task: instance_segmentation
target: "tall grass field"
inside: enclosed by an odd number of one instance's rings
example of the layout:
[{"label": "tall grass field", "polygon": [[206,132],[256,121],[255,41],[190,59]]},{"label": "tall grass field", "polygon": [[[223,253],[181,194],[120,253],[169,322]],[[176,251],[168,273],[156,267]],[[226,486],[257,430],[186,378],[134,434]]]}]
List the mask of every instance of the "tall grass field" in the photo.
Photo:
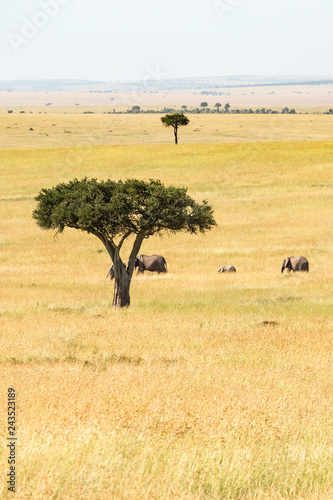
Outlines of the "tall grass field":
[{"label": "tall grass field", "polygon": [[[1,194],[0,328],[0,428],[3,436],[7,435],[7,388],[14,387],[17,393],[17,499],[121,499],[186,499],[273,499],[329,500],[333,498],[333,442],[332,425],[333,381],[332,358],[333,336],[333,242],[332,238],[333,164],[333,142],[248,142],[224,144],[172,144],[30,148],[0,149]],[[140,253],[164,255],[170,271],[165,275],[134,275],[131,286],[131,307],[125,310],[112,309],[113,285],[106,277],[111,260],[96,237],[67,228],[60,236],[36,227],[31,215],[36,206],[34,198],[42,188],[85,176],[101,179],[159,179],[167,185],[186,186],[189,194],[199,202],[205,199],[212,205],[218,226],[205,235],[176,234],[146,239]],[[284,257],[303,255],[309,260],[310,273],[280,273]],[[8,448],[3,437],[1,449],[2,470],[7,471]],[[3,473],[0,494],[3,499],[13,498]],[[238,272],[229,275],[216,272],[222,265],[234,265]],[[131,247],[127,245],[122,252],[126,261]],[[172,142],[172,132],[160,129]]]}]

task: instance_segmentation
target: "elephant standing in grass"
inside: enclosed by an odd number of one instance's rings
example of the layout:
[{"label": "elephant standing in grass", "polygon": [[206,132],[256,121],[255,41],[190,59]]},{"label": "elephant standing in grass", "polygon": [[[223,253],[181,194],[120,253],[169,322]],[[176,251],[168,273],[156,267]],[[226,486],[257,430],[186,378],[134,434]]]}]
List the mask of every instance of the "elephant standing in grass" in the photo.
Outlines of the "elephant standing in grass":
[{"label": "elephant standing in grass", "polygon": [[[106,278],[109,277],[110,277],[110,280],[113,280],[115,277],[114,264],[111,264],[109,268],[108,275],[107,273]],[[125,264],[124,267],[126,267]]]},{"label": "elephant standing in grass", "polygon": [[167,266],[165,258],[161,255],[157,255],[149,256],[141,254],[136,257],[134,267],[138,267],[138,273],[143,273],[144,271],[148,271],[160,273],[167,273]]},{"label": "elephant standing in grass", "polygon": [[309,265],[308,261],[305,257],[301,256],[297,256],[299,257],[289,257],[287,258],[282,262],[281,273],[283,273],[284,269],[287,269],[288,274],[292,269],[294,272],[299,271],[303,271],[308,272],[309,270]]},{"label": "elephant standing in grass", "polygon": [[113,280],[115,276],[114,270],[114,266],[112,263],[109,268],[108,275],[107,273],[106,278],[109,277],[110,277],[110,280]]},{"label": "elephant standing in grass", "polygon": [[236,268],[233,266],[231,265],[227,265],[229,266],[224,266],[218,269],[218,272],[224,273],[225,272],[230,273],[234,273],[236,272]]}]

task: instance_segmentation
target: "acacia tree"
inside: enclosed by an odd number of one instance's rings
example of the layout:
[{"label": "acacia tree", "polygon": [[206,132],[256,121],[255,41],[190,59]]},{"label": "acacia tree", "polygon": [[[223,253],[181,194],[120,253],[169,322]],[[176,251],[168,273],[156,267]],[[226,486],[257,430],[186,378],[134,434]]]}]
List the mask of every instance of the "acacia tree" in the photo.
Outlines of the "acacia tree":
[{"label": "acacia tree", "polygon": [[[142,181],[135,179],[115,181],[111,180],[101,181],[85,178],[81,180],[75,179],[67,183],[62,183],[52,188],[42,190],[36,198],[38,204],[33,213],[33,218],[42,229],[52,229],[61,234],[66,227],[77,229],[94,235],[103,243],[114,265],[115,281],[113,303],[114,307],[130,306],[130,285],[134,269],[134,262],[143,241],[155,234],[160,234],[164,231],[172,232],[185,231],[195,234],[199,231],[203,233],[216,225],[213,215],[213,211],[206,201],[201,204],[196,203],[187,193],[187,188],[165,187],[159,180]],[[131,236],[135,237],[126,267],[120,255],[123,244]]]},{"label": "acacia tree", "polygon": [[191,121],[182,113],[176,113],[171,115],[169,114],[161,118],[163,125],[167,127],[172,126],[174,130],[175,142],[175,144],[178,144],[178,128],[181,126],[186,126]]}]

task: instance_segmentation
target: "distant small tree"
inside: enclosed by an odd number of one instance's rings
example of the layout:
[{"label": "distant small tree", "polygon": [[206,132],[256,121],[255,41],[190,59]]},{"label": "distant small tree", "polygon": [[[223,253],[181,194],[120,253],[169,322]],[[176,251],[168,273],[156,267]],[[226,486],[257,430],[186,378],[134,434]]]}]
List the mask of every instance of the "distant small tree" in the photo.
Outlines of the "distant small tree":
[{"label": "distant small tree", "polygon": [[135,113],[139,113],[141,110],[140,106],[136,105],[132,107],[132,112]]},{"label": "distant small tree", "polygon": [[181,109],[186,110],[187,110],[187,105],[183,105],[182,104]]},{"label": "distant small tree", "polygon": [[226,103],[224,107],[224,110],[227,114],[229,112],[230,104],[228,103]]},{"label": "distant small tree", "polygon": [[[166,187],[158,180],[143,181],[135,179],[129,179],[124,182],[111,180],[101,181],[85,178],[81,180],[75,179],[48,189],[43,189],[36,198],[38,205],[32,215],[38,226],[47,230],[52,229],[61,234],[66,227],[84,231],[97,237],[105,247],[113,263],[115,278],[113,307],[123,307],[131,305],[129,291],[136,257],[144,240],[155,234],[160,234],[165,231],[173,232],[186,231],[193,234],[206,232],[216,225],[213,215],[213,210],[205,200],[200,205],[187,195],[187,188]],[[121,258],[120,252],[125,241],[131,236],[134,237],[127,267]]]},{"label": "distant small tree", "polygon": [[289,110],[289,114],[296,114],[296,112],[294,108],[293,108]]},{"label": "distant small tree", "polygon": [[175,144],[178,144],[178,128],[181,126],[186,126],[189,124],[190,120],[182,113],[176,113],[171,115],[169,114],[163,117],[161,117],[161,120],[164,126],[168,127],[172,126],[174,130]]},{"label": "distant small tree", "polygon": [[286,107],[282,109],[282,114],[288,114],[289,113],[289,109],[290,108]]},{"label": "distant small tree", "polygon": [[208,102],[201,102],[200,105],[201,107],[206,108],[208,106]]},{"label": "distant small tree", "polygon": [[223,105],[220,103],[216,103],[215,106],[217,108],[217,112],[221,111],[220,110],[220,107]]}]

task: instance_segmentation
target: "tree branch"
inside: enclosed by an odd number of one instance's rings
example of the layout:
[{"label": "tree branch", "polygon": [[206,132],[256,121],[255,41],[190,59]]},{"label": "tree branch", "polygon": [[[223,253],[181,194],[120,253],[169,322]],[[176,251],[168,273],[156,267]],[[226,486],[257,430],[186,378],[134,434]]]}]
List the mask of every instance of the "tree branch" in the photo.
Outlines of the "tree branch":
[{"label": "tree branch", "polygon": [[126,238],[130,236],[132,234],[131,231],[127,231],[121,239],[118,245],[118,251],[120,252],[122,246]]},{"label": "tree branch", "polygon": [[128,264],[128,272],[131,279],[134,269],[134,265],[136,256],[137,256],[140,249],[142,243],[145,237],[145,233],[141,232],[137,234],[129,259]]},{"label": "tree branch", "polygon": [[90,232],[97,237],[98,237],[105,247],[112,261],[114,261],[115,254],[117,249],[116,245],[102,233],[96,230],[94,230]]}]

